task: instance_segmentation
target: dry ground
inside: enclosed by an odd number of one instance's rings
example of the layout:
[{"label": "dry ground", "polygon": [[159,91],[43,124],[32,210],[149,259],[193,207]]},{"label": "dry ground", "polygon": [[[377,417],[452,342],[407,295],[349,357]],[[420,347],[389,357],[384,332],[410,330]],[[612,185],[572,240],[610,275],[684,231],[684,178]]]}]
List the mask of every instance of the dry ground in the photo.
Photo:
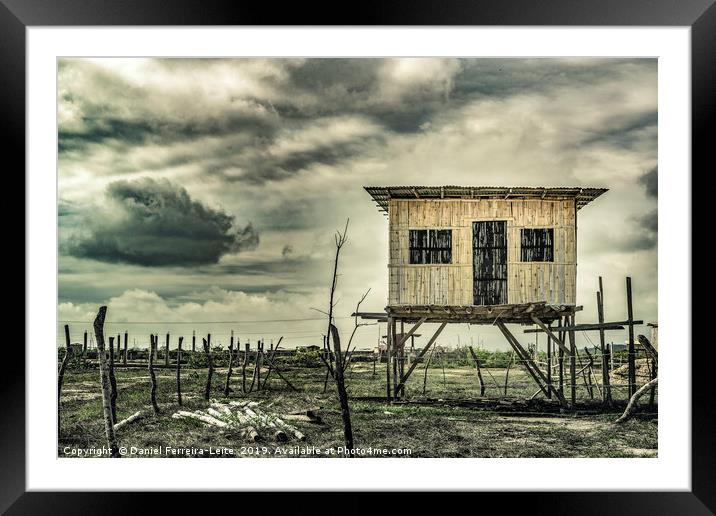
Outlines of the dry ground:
[{"label": "dry ground", "polygon": [[[356,447],[401,451],[397,456],[424,457],[657,457],[657,418],[655,414],[642,414],[620,426],[614,424],[617,414],[544,414],[518,415],[435,403],[431,405],[393,404],[364,398],[385,395],[385,365],[379,366],[374,376],[372,364],[353,365],[347,377]],[[181,408],[192,410],[207,407],[202,395],[206,377],[206,370],[182,370],[184,407],[177,406],[175,371],[158,370],[160,416],[153,416],[149,407],[149,377],[146,369],[120,369],[116,371],[118,384],[118,420],[140,410],[149,415],[117,432],[118,442],[129,450],[154,450],[157,456],[172,456],[165,447],[190,449],[182,453],[194,456],[208,456],[209,449],[231,456],[293,456],[299,452],[335,449],[343,444],[342,424],[334,385],[329,382],[327,392],[323,393],[324,370],[316,368],[292,369],[284,374],[302,392],[293,392],[274,374],[268,390],[241,395],[241,374],[233,376],[231,399],[251,399],[259,402],[261,409],[278,414],[319,406],[324,424],[294,423],[308,438],[303,442],[277,443],[267,434],[257,443],[250,443],[240,433],[207,426],[195,421],[171,419],[171,415]],[[66,374],[60,409],[62,414],[58,452],[59,457],[68,456],[80,449],[98,448],[105,444],[98,372],[70,370]],[[476,397],[480,393],[474,369],[432,367],[429,371],[425,396],[433,400]],[[522,370],[510,370],[509,397],[529,398],[538,389]],[[505,370],[484,371],[488,397],[502,396]],[[422,399],[423,367],[418,367],[405,388],[407,399]],[[222,401],[226,369],[217,369],[214,376],[212,397]],[[578,396],[588,398],[587,390],[581,385]]]}]

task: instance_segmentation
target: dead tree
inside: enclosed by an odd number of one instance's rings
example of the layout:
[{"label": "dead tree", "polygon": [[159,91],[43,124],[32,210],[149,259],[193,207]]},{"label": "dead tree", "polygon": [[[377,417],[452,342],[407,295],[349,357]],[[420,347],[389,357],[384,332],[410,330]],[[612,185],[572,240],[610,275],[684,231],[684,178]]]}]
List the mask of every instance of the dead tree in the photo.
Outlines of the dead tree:
[{"label": "dead tree", "polygon": [[156,336],[150,335],[150,341],[149,362],[148,367],[151,383],[150,399],[154,413],[157,416],[160,412],[156,399],[157,386],[157,382],[155,374],[154,369],[155,352],[157,347],[157,340]]},{"label": "dead tree", "polygon": [[114,338],[109,336],[109,375],[111,391],[110,396],[111,405],[112,421],[114,425],[117,421],[116,410],[116,400],[118,395],[116,378],[114,370]]},{"label": "dead tree", "polygon": [[345,455],[349,457],[353,456],[353,436],[348,399],[344,379],[344,368],[339,335],[335,326],[331,324],[330,328],[333,339],[336,357],[335,368],[335,378],[341,410],[341,415],[344,428],[344,436],[346,451]]},{"label": "dead tree", "polygon": [[177,393],[177,400],[179,405],[182,406],[181,381],[181,368],[182,350],[183,336],[180,336],[178,340],[177,357],[176,371]]},{"label": "dead tree", "polygon": [[208,334],[207,339],[203,339],[203,344],[204,350],[206,354],[208,365],[208,373],[207,380],[204,397],[206,401],[209,401],[211,392],[211,386],[213,371],[213,363],[210,345],[210,334]]},{"label": "dead tree", "polygon": [[60,422],[60,416],[59,405],[64,375],[69,363],[72,350],[70,339],[69,326],[65,325],[64,327],[65,331],[65,339],[66,343],[65,350],[65,354],[61,363],[60,368],[58,374],[58,434],[59,436]]},{"label": "dead tree", "polygon": [[93,324],[97,345],[102,395],[102,401],[105,433],[111,457],[120,458],[119,449],[114,430],[114,422],[112,418],[112,414],[110,398],[110,384],[106,353],[105,354],[104,332],[103,328],[107,310],[107,306],[101,306],[95,319]]},{"label": "dead tree", "polygon": [[615,422],[619,424],[622,423],[630,418],[636,409],[638,400],[648,391],[656,387],[658,383],[658,378],[655,378],[650,381],[637,390],[631,397],[624,412]]},{"label": "dead tree", "polygon": [[[343,233],[337,231],[335,237],[336,252],[334,262],[332,281],[330,291],[328,313],[328,329],[326,337],[326,350],[328,354],[328,360],[323,361],[336,383],[344,430],[346,457],[353,457],[353,435],[347,393],[345,387],[344,373],[345,369],[338,332],[333,323],[333,312],[335,305],[334,301],[338,275],[338,267],[340,252],[347,241],[347,230],[349,221],[347,221]],[[335,366],[331,365],[330,359],[331,347],[331,338],[333,338],[333,349],[335,357]]]}]

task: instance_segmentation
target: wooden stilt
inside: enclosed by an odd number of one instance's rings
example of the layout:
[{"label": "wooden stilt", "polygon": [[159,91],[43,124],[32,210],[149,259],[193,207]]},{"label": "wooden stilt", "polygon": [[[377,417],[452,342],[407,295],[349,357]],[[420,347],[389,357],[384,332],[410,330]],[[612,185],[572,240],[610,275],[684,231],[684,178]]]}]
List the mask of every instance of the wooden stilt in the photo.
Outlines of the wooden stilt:
[{"label": "wooden stilt", "polygon": [[[572,330],[568,332],[570,348],[569,362],[570,372],[570,393],[571,407],[573,410],[576,406],[576,353],[575,332]],[[574,325],[574,315],[570,316],[569,315],[570,325]]]},{"label": "wooden stilt", "polygon": [[423,357],[431,347],[434,343],[447,324],[448,323],[442,323],[416,358],[411,364],[407,372],[401,376],[399,387],[402,389],[410,376],[419,363],[421,362]]},{"label": "wooden stilt", "polygon": [[547,374],[548,394],[548,398],[551,399],[552,397],[552,392],[554,388],[552,382],[552,341],[551,336],[548,332],[547,337],[546,349],[547,361]]},{"label": "wooden stilt", "polygon": [[393,392],[393,399],[397,401],[398,395],[398,391],[397,387],[398,383],[398,366],[397,368],[398,349],[399,345],[396,333],[397,333],[397,324],[395,320],[394,321],[391,330],[393,337],[392,362],[392,370]]},{"label": "wooden stilt", "polygon": [[388,317],[386,332],[386,396],[388,401],[392,400],[391,399],[391,371],[390,373],[391,365],[392,343],[393,337],[392,333],[393,321],[393,317]]},{"label": "wooden stilt", "polygon": [[[523,348],[514,336],[507,328],[503,322],[497,320],[496,324],[513,348],[519,359],[521,359],[525,368],[546,396],[549,392],[547,388],[547,381],[546,377],[530,357],[528,352]],[[564,402],[561,398],[559,402]]]}]

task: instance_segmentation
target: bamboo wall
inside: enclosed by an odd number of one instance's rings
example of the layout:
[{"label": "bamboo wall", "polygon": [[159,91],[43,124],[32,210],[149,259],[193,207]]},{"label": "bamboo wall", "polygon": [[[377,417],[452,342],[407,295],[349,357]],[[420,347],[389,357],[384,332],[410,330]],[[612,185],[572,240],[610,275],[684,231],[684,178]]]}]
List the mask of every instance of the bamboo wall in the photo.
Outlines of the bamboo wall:
[{"label": "bamboo wall", "polygon": [[[552,304],[575,304],[576,290],[576,207],[574,199],[556,200],[483,199],[415,200],[391,199],[389,203],[389,304],[429,305],[473,305],[472,221],[505,220],[507,224],[508,268],[508,304],[542,301]],[[452,229],[452,264],[409,264],[408,243],[409,229]],[[525,228],[554,228],[554,262],[520,262],[520,229]]]}]

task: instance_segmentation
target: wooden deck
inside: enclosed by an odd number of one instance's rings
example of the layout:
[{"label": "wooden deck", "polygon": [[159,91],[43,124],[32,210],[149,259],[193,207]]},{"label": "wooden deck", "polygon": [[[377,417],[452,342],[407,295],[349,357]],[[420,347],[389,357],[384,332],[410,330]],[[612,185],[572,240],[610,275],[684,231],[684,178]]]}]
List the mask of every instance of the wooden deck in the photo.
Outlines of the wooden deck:
[{"label": "wooden deck", "polygon": [[532,317],[536,317],[545,323],[550,323],[563,316],[572,315],[583,307],[572,305],[552,305],[542,302],[533,303],[483,306],[467,305],[458,306],[440,305],[390,305],[385,308],[385,312],[356,312],[353,316],[384,322],[391,318],[407,322],[414,322],[424,319],[424,322],[447,323],[492,324],[498,322],[534,325]]}]

